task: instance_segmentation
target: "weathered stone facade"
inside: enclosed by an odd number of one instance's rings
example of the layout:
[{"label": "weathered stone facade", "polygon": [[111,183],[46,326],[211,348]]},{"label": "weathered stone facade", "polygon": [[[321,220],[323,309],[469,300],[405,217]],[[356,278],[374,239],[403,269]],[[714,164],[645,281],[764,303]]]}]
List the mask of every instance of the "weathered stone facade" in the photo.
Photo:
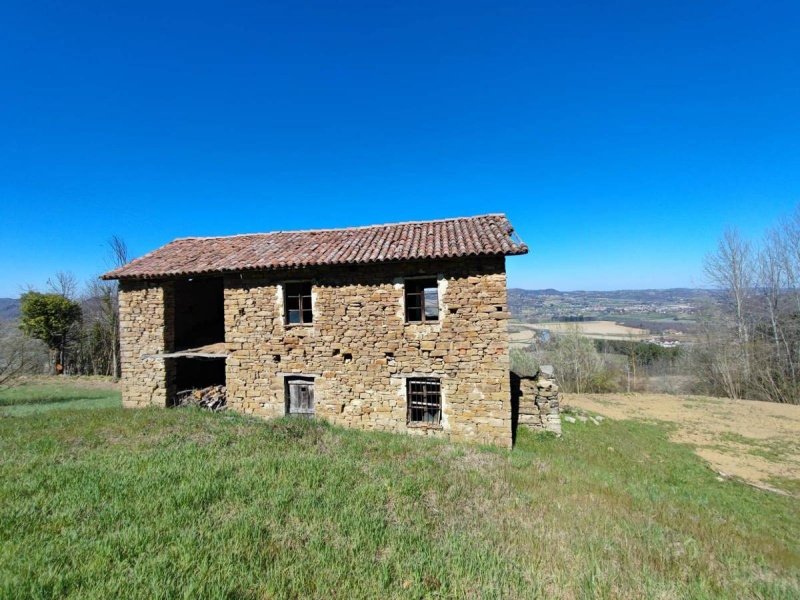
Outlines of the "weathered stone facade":
[{"label": "weathered stone facade", "polygon": [[154,405],[163,407],[168,405],[173,389],[173,374],[166,361],[153,356],[173,348],[174,338],[174,290],[171,282],[132,281],[121,283],[119,297],[121,376],[123,406],[131,408]]},{"label": "weathered stone facade", "polygon": [[518,425],[548,431],[560,436],[561,432],[559,389],[555,381],[551,367],[542,367],[536,375],[532,377],[517,375],[513,372],[511,379],[512,396],[518,412],[517,421]]},{"label": "weathered stone facade", "polygon": [[[512,441],[508,346],[505,258],[498,256],[427,260],[242,273],[224,276],[224,305],[227,395],[230,409],[266,417],[284,416],[286,409],[285,377],[293,375],[313,376],[317,416],[338,424],[366,429],[432,435],[510,447]],[[121,281],[120,300],[124,406],[170,405],[173,388],[170,360],[151,356],[173,350],[172,317],[176,309],[171,281],[142,283]],[[440,425],[407,423],[406,382],[408,377],[438,377],[441,383],[442,417]],[[435,277],[438,281],[439,321],[425,323],[406,323],[404,308],[404,279],[421,276]],[[284,315],[284,284],[295,280],[312,282],[313,324],[287,326]]]}]

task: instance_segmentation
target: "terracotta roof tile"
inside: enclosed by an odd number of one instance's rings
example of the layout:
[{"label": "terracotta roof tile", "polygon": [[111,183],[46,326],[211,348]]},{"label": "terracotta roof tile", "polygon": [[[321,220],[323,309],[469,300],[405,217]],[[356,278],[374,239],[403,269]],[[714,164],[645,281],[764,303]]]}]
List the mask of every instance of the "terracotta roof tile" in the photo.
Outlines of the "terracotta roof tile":
[{"label": "terracotta roof tile", "polygon": [[314,265],[361,264],[395,260],[414,260],[489,255],[515,255],[528,253],[527,246],[515,236],[511,225],[504,214],[337,229],[278,232],[202,238],[181,238],[102,276],[103,279],[145,279],[243,271],[301,267]]}]

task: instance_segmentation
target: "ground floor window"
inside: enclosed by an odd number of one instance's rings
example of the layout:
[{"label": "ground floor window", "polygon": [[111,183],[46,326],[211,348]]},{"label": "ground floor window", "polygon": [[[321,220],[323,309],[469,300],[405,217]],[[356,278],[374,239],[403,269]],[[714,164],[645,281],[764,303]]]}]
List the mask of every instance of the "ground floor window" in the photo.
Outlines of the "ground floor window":
[{"label": "ground floor window", "polygon": [[408,410],[407,417],[408,423],[418,423],[439,424],[441,420],[441,391],[440,380],[435,378],[416,378],[407,380],[407,400]]}]

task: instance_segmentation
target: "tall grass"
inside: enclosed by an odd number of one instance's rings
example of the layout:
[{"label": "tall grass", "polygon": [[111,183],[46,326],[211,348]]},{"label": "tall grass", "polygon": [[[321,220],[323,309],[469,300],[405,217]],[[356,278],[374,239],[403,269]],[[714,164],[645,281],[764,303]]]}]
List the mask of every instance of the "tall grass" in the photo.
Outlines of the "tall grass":
[{"label": "tall grass", "polygon": [[67,410],[0,419],[0,596],[48,598],[298,597],[481,597],[641,598],[714,597],[796,598],[800,593],[800,520],[796,499],[776,496],[717,478],[688,448],[668,442],[663,428],[630,422],[566,425],[563,440],[521,432],[513,452],[456,445],[415,437],[344,430],[307,420],[258,421],[232,415],[185,410],[109,410]]}]

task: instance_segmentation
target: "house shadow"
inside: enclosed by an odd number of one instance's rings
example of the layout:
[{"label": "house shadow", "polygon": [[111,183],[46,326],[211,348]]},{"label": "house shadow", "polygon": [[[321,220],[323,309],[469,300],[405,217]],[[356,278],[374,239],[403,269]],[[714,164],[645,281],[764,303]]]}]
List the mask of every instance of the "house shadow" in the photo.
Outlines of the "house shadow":
[{"label": "house shadow", "polygon": [[510,372],[511,410],[512,445],[512,446],[516,445],[519,417],[519,410],[521,394],[521,377],[513,371]]}]

